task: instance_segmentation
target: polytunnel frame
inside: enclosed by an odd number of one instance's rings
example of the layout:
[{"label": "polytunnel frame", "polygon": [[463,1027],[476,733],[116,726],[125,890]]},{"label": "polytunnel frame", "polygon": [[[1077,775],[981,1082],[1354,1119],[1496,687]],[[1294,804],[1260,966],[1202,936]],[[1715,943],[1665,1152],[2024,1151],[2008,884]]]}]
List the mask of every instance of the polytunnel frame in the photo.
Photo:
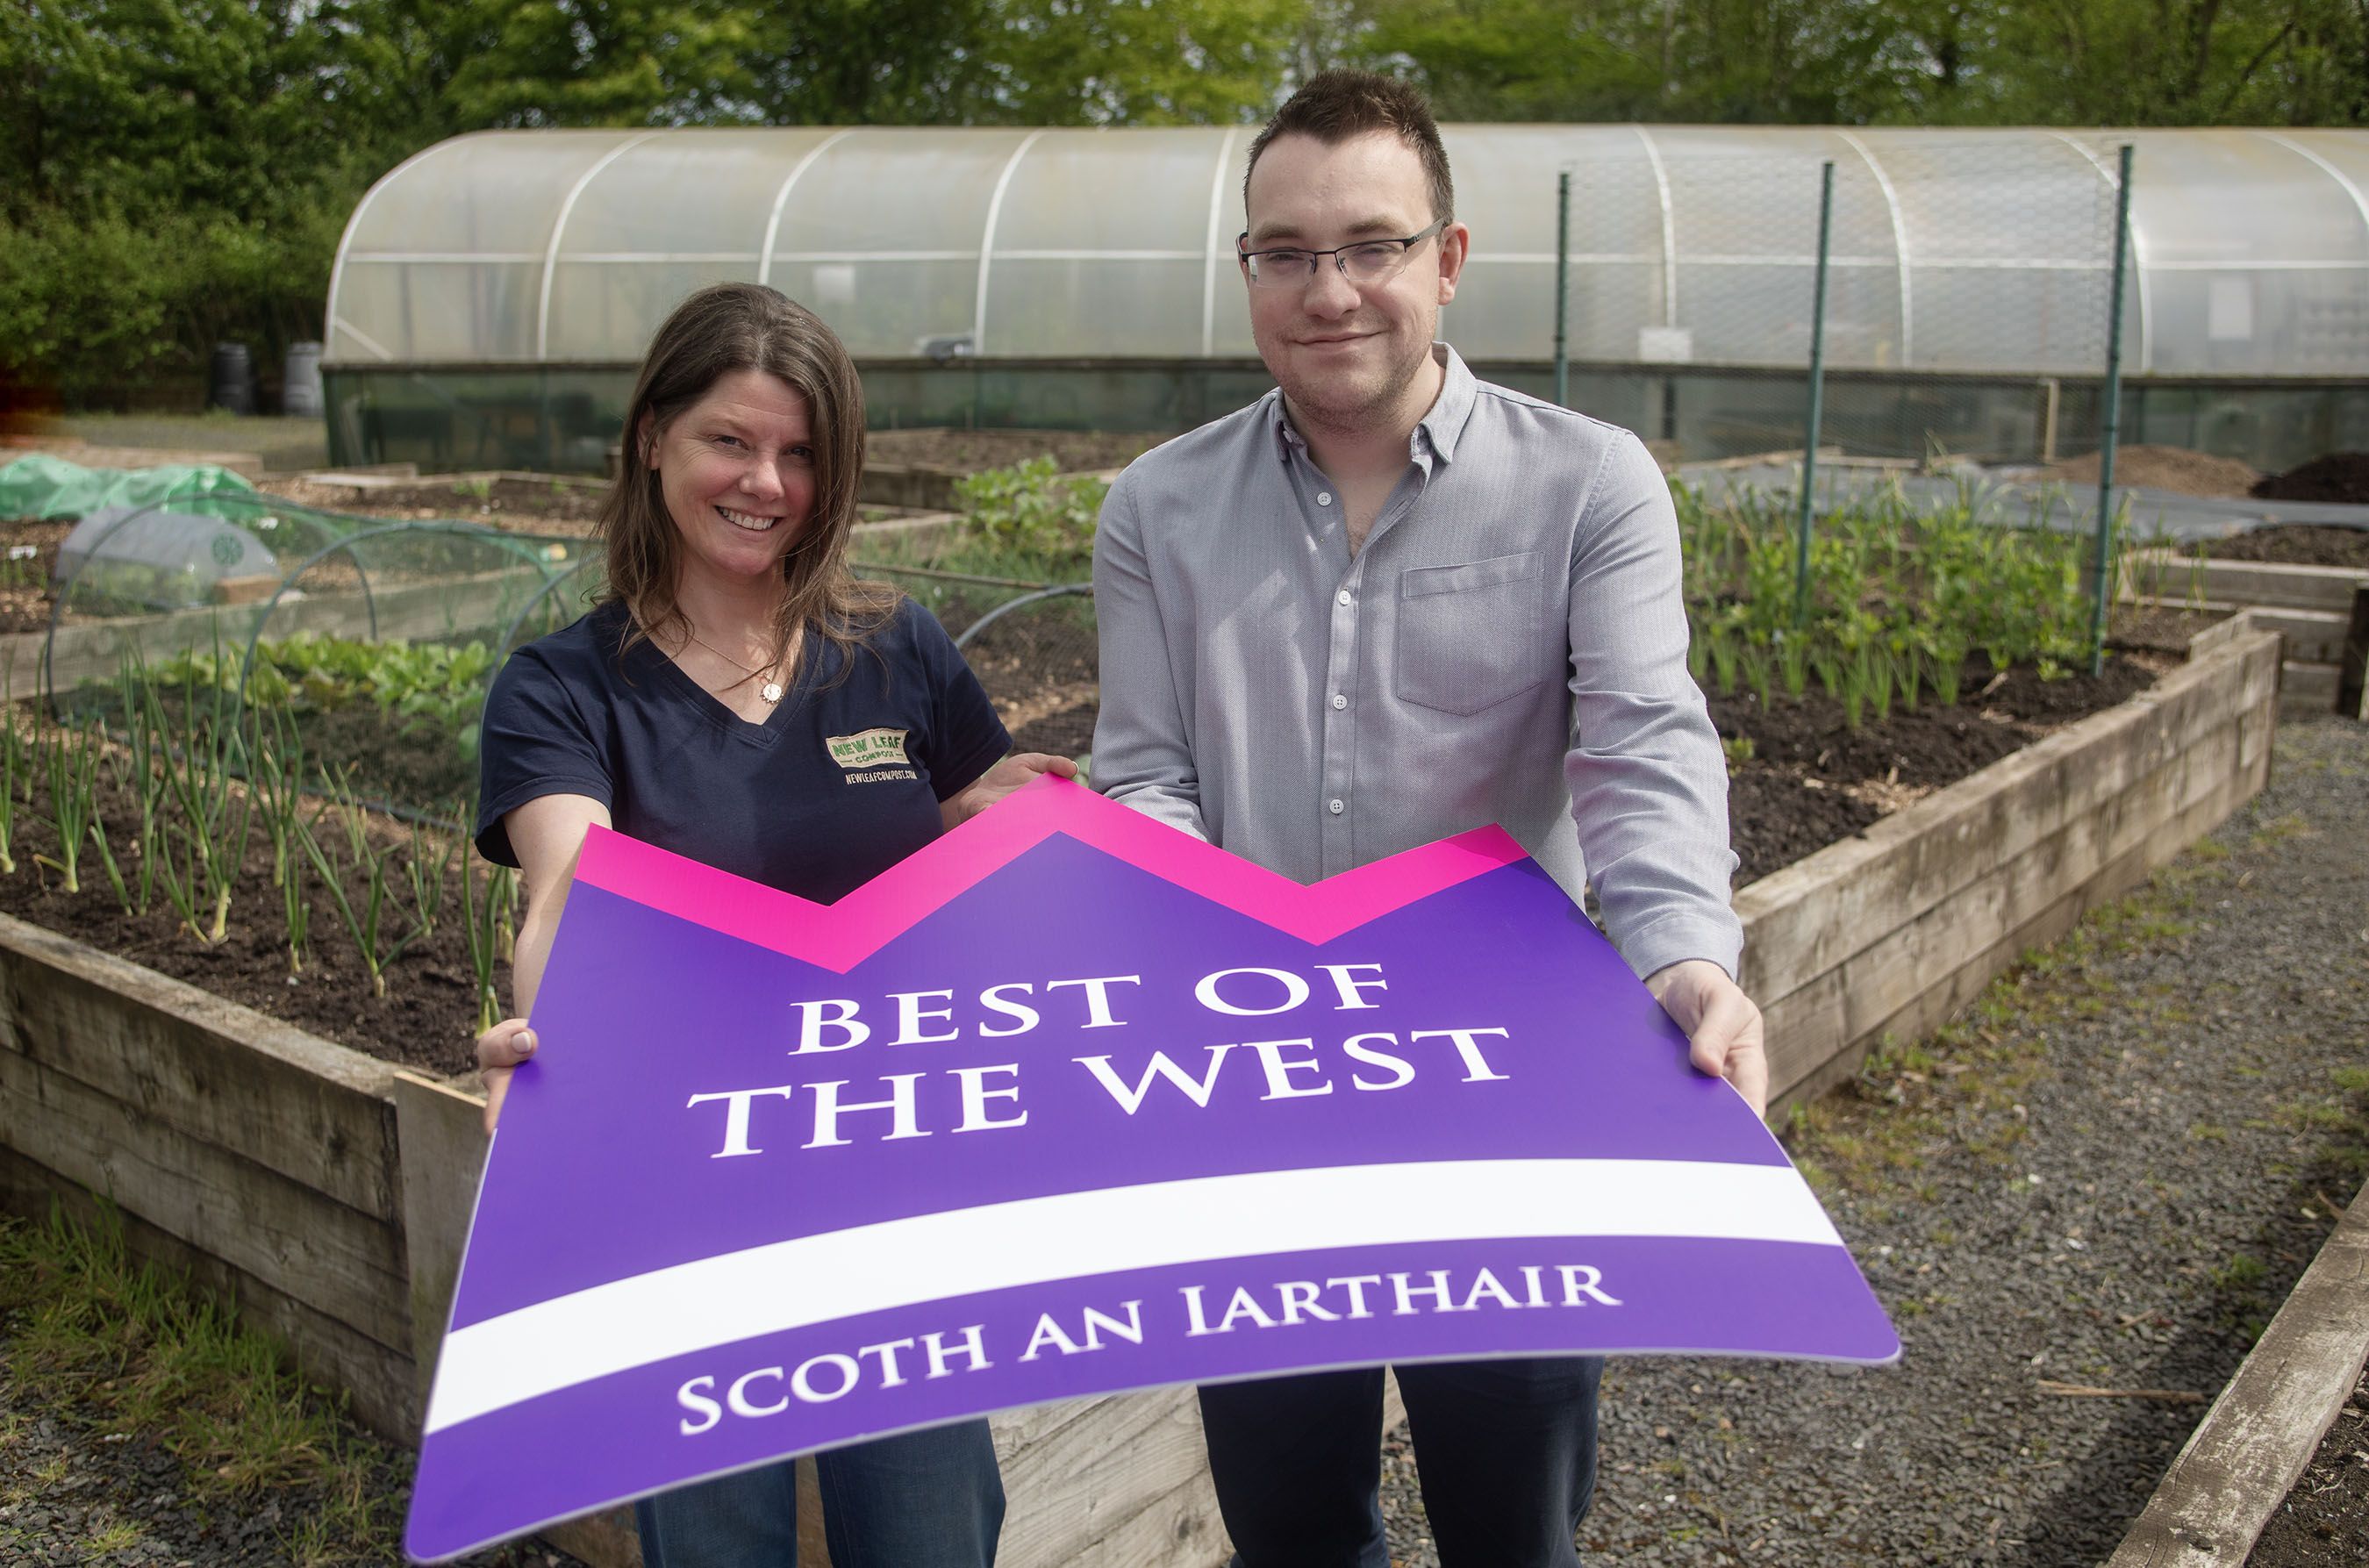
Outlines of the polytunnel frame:
[{"label": "polytunnel frame", "polygon": [[[1223,205],[1242,127],[1230,125],[1219,139],[1214,162],[1208,222],[1201,251],[1160,250],[1034,249],[1001,252],[1009,260],[1196,260],[1204,263],[1200,340],[1204,357],[1214,356],[1217,326],[1217,279],[1222,269]],[[799,154],[774,193],[757,250],[746,256],[756,264],[756,281],[769,287],[776,261],[933,259],[943,253],[925,251],[867,253],[780,252],[777,248],[781,223],[792,189],[826,152],[867,127],[836,128]],[[524,364],[550,365],[548,334],[554,285],[568,223],[578,200],[600,175],[629,153],[663,133],[661,129],[629,133],[600,155],[572,181],[558,207],[540,260],[533,359]],[[420,150],[371,186],[349,216],[334,258],[325,311],[325,338],[332,341],[340,331],[386,364],[401,363],[393,352],[344,318],[340,307],[345,269],[356,254],[354,240],[379,193],[441,151],[470,138],[459,137]],[[1029,130],[1006,156],[991,190],[976,249],[942,254],[977,262],[969,354],[984,357],[996,236],[1007,191],[1029,151],[1058,126]],[[633,261],[715,260],[718,252],[633,252]],[[361,252],[366,260],[379,259],[372,252]]]},{"label": "polytunnel frame", "polygon": [[[265,627],[301,578],[322,562],[371,540],[401,533],[454,536],[486,542],[539,571],[544,579],[527,602],[533,605],[548,591],[555,577],[542,554],[514,534],[476,524],[432,520],[406,520],[361,529],[313,552],[282,575],[274,593],[253,611],[255,618],[243,649],[233,712],[234,724],[244,716],[246,693]],[[40,663],[40,689],[54,717],[60,716],[59,693],[53,689],[52,652],[65,606],[77,584],[98,556],[99,547],[131,521],[170,509],[163,501],[126,514],[110,524],[55,593]],[[368,626],[367,641],[377,641],[377,604],[366,566],[360,555],[352,555]],[[599,557],[588,554],[558,577],[564,579]],[[505,630],[503,647],[524,615],[523,610]],[[189,606],[214,611],[218,636],[221,612],[232,606]]]},{"label": "polytunnel frame", "polygon": [[[176,504],[186,505],[197,500],[214,502],[223,498],[218,496],[169,496],[127,512],[111,521],[86,551],[69,577],[52,591],[51,613],[44,633],[37,673],[38,690],[54,719],[62,715],[52,680],[52,650],[65,608],[81,579],[99,558],[101,547],[125,527],[137,521],[176,509]],[[177,612],[168,608],[154,609],[153,614],[167,615],[208,609],[217,612],[216,624],[219,629],[219,612],[229,605],[190,605]],[[311,508],[284,508],[320,516],[342,518],[342,513],[311,513]],[[264,498],[258,492],[253,497],[260,510]],[[249,498],[229,493],[241,505]],[[280,592],[284,590],[288,578],[284,573]],[[242,692],[245,679],[244,664],[241,678]],[[277,591],[271,602],[278,602]]]},{"label": "polytunnel frame", "polygon": [[[526,624],[528,617],[560,588],[592,566],[605,564],[605,553],[589,552],[579,557],[564,571],[555,574],[546,572],[545,581],[535,589],[505,625],[497,647],[496,674],[508,658],[520,628]],[[479,734],[483,736],[486,715],[489,709],[493,683],[489,678],[479,709]]]}]

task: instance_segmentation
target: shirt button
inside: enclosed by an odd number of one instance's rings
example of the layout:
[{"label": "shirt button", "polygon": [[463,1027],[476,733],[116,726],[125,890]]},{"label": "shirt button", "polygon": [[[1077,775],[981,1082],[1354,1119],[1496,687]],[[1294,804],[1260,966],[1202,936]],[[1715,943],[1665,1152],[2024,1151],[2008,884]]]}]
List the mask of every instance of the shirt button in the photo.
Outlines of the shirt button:
[{"label": "shirt button", "polygon": [[1345,694],[1336,694],[1331,698],[1331,705],[1336,711],[1344,710],[1347,705],[1347,700]]},{"label": "shirt button", "polygon": [[1332,493],[1320,491],[1316,498],[1317,503],[1321,506],[1329,507],[1333,502]]},{"label": "shirt button", "polygon": [[1336,596],[1336,602],[1343,607],[1348,606],[1352,601],[1352,596],[1348,590],[1343,589]]},{"label": "shirt button", "polygon": [[1345,808],[1345,803],[1342,799],[1334,798],[1328,803],[1328,809],[1331,814],[1337,816],[1342,814]]}]

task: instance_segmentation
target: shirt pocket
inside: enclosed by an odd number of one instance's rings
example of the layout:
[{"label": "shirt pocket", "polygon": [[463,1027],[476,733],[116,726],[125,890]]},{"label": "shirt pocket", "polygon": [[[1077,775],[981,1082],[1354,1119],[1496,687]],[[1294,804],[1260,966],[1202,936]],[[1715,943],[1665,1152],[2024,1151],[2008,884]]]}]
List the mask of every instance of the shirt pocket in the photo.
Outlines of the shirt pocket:
[{"label": "shirt pocket", "polygon": [[1453,714],[1471,715],[1527,692],[1545,680],[1538,645],[1541,611],[1540,579],[1546,557],[1543,552],[1528,552],[1466,563],[1409,569],[1401,574],[1395,633],[1393,691],[1404,702]]}]

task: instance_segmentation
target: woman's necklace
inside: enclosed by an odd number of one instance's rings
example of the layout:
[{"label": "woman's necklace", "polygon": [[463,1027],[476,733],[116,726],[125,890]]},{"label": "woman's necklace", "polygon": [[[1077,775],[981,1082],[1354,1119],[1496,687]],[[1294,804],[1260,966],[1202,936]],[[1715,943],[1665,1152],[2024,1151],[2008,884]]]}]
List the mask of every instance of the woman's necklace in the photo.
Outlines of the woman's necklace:
[{"label": "woman's necklace", "polygon": [[688,633],[690,640],[736,668],[742,670],[749,678],[761,680],[760,693],[764,702],[777,704],[784,693],[781,681],[764,678],[765,670],[748,666],[697,636],[695,633]]}]

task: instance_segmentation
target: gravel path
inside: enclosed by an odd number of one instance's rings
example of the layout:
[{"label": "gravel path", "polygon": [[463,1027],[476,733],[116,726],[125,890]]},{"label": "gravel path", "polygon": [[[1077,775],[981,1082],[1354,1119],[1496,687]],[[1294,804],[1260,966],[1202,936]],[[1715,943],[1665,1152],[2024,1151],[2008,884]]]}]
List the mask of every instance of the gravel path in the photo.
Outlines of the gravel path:
[{"label": "gravel path", "polygon": [[[1617,1360],[1606,1380],[1599,1489],[1580,1539],[1591,1558],[1615,1563],[2096,1564],[2115,1546],[2192,1429],[2369,1173],[2369,728],[2328,718],[2282,726],[2271,788],[2139,893],[2000,983],[1927,1050],[1895,1058],[1819,1105],[1788,1137],[1899,1328],[1906,1348],[1897,1367],[1867,1370],[1760,1361]],[[1384,1467],[1393,1558],[1406,1568],[1435,1564],[1401,1431]],[[2048,1391],[2047,1383],[2176,1392],[2192,1399],[2077,1397]]]}]

